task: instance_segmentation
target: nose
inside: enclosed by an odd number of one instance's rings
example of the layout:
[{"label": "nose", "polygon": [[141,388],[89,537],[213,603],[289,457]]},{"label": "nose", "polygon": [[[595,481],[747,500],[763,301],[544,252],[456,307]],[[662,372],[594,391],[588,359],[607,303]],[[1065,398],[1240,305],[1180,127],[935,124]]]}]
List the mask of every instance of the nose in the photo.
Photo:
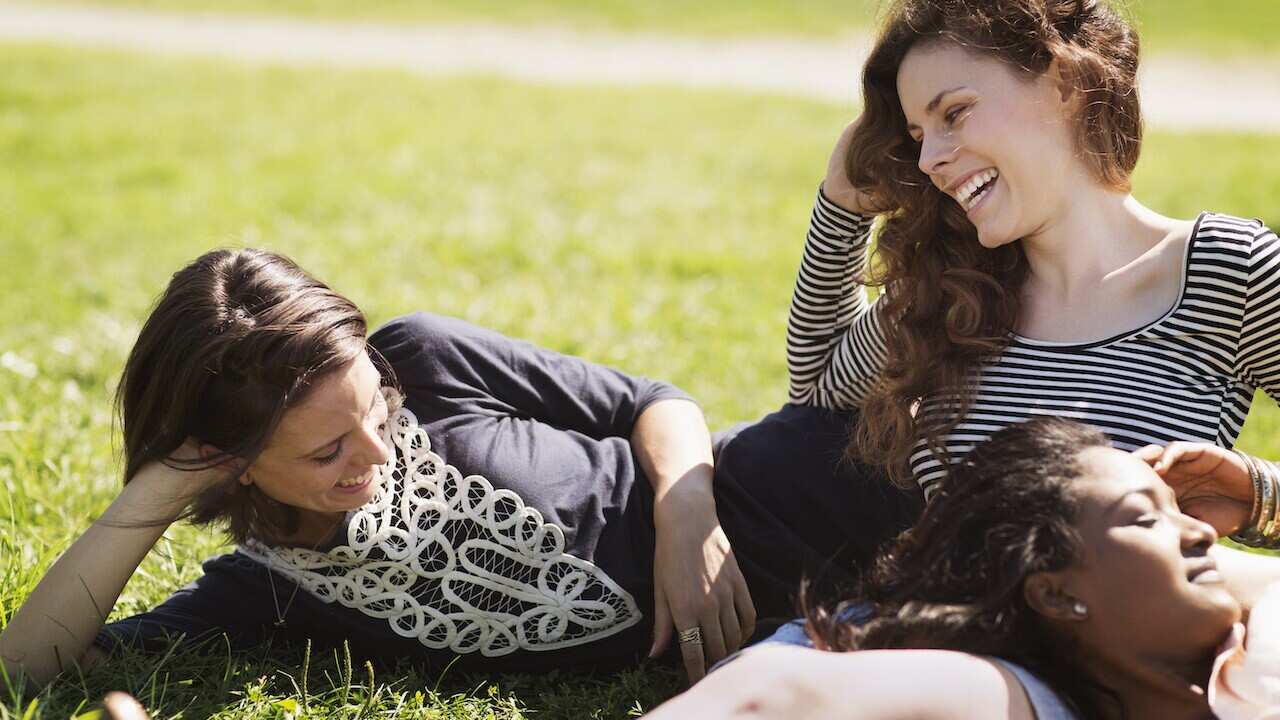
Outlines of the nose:
[{"label": "nose", "polygon": [[360,452],[354,456],[365,465],[381,465],[386,463],[391,457],[390,451],[386,443],[384,442],[377,426],[366,424],[360,430]]},{"label": "nose", "polygon": [[1214,527],[1208,523],[1184,514],[1185,524],[1181,538],[1184,551],[1194,551],[1198,553],[1205,552],[1217,542],[1219,536]]},{"label": "nose", "polygon": [[934,176],[949,164],[954,162],[956,153],[959,148],[950,135],[926,134],[922,139],[918,164],[921,171],[930,176]]}]

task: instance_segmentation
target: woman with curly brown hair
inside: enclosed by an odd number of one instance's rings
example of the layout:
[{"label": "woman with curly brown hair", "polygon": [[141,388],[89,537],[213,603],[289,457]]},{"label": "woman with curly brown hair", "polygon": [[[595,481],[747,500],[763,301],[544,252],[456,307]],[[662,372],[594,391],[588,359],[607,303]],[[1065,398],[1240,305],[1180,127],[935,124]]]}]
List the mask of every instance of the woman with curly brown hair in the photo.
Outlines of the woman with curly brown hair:
[{"label": "woman with curly brown hair", "polygon": [[[1090,0],[904,0],[897,4],[862,73],[865,109],[838,142],[816,205],[791,311],[788,340],[793,402],[861,410],[850,454],[900,480],[914,479],[929,497],[953,460],[1002,427],[1040,415],[1063,415],[1094,425],[1122,450],[1182,440],[1233,446],[1257,389],[1280,394],[1280,291],[1280,240],[1260,222],[1205,211],[1193,219],[1173,219],[1143,206],[1130,192],[1130,176],[1139,156],[1142,126],[1136,87],[1139,42],[1131,27],[1105,3]],[[1234,456],[1213,474],[1220,487],[1244,488],[1235,500],[1250,504],[1245,460]],[[870,234],[878,216],[877,265],[869,267]],[[865,286],[881,286],[879,300],[868,303]]]}]

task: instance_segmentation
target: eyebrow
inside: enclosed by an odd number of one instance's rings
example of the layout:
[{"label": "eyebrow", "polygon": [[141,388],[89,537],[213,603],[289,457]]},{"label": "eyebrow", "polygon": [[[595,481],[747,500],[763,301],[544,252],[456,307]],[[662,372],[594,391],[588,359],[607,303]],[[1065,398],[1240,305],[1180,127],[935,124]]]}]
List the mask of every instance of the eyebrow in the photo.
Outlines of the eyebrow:
[{"label": "eyebrow", "polygon": [[[966,86],[957,86],[952,88],[941,90],[925,107],[926,114],[932,114],[937,108],[945,97],[950,94],[958,91],[966,89]],[[917,128],[918,126],[908,122],[908,128]]]},{"label": "eyebrow", "polygon": [[[348,431],[330,441],[317,447],[313,450],[302,455],[301,458],[309,458],[318,454],[322,451],[339,442],[351,433]],[[377,402],[378,398],[381,393],[381,388],[376,389],[368,409],[365,414],[366,418],[371,413]]]},{"label": "eyebrow", "polygon": [[1176,493],[1166,485],[1163,491],[1155,485],[1151,485],[1145,487],[1132,489],[1124,493],[1116,502],[1113,507],[1113,510],[1118,510],[1121,502],[1130,495],[1135,494],[1144,495],[1148,497],[1152,502],[1158,506],[1162,498],[1168,501],[1173,507],[1179,508],[1177,501]]}]

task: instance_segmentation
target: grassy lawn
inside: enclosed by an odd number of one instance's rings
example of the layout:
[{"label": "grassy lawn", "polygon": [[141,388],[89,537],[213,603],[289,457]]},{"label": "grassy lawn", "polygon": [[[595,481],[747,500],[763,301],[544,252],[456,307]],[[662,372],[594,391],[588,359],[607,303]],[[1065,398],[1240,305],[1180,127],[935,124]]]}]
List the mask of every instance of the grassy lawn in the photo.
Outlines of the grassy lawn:
[{"label": "grassy lawn", "polygon": [[[7,621],[48,564],[109,503],[119,484],[108,399],[140,318],[176,266],[214,245],[250,244],[282,250],[364,306],[374,324],[419,307],[454,315],[556,348],[675,382],[702,400],[714,427],[758,416],[784,400],[784,316],[812,196],[845,111],[829,106],[759,96],[659,90],[544,89],[484,79],[424,80],[400,74],[250,68],[27,48],[0,48],[0,318],[0,622]],[[0,716],[62,718],[78,713],[109,688],[133,690],[161,717],[253,717],[612,718],[650,707],[680,687],[676,671],[655,667],[614,677],[504,677],[497,682],[412,670],[373,674],[333,656],[281,660],[216,654],[135,659],[59,683],[39,696],[0,692]],[[1280,170],[1256,159],[1280,156],[1278,137],[1153,135],[1137,180],[1140,196],[1159,210],[1186,216],[1205,208],[1265,218],[1279,226]],[[199,571],[199,561],[223,548],[222,539],[184,526],[173,528],[126,589],[115,616],[146,609]],[[1270,402],[1257,404],[1246,432],[1247,449],[1280,457],[1280,414]]]},{"label": "grassy lawn", "polygon": [[[707,0],[695,3],[668,0],[382,0],[355,3],[351,0],[28,0],[53,4],[100,4],[150,8],[155,10],[291,15],[308,18],[398,22],[491,22],[521,25],[566,25],[587,30],[635,31],[717,36],[777,34],[830,37],[874,28],[878,14],[887,6],[885,0],[756,0],[747,4],[730,0]],[[1137,21],[1146,47],[1154,52],[1175,52],[1224,56],[1253,53],[1280,56],[1274,41],[1274,28],[1280,27],[1280,5],[1272,0],[1226,0],[1211,3],[1204,0],[1120,0],[1115,3]]]}]

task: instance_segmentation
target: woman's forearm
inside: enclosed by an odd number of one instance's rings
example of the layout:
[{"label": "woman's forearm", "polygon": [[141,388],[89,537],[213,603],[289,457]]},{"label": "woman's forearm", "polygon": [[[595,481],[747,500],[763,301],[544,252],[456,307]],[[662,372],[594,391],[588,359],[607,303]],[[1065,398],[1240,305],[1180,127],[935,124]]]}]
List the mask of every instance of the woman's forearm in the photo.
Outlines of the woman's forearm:
[{"label": "woman's forearm", "polygon": [[789,379],[788,399],[794,403],[837,409],[857,408],[880,374],[884,355],[884,340],[874,306],[860,280],[866,273],[873,217],[850,215],[819,191],[807,235],[788,313],[786,348]]},{"label": "woman's forearm", "polygon": [[[645,717],[661,720],[696,717],[711,720],[790,720],[854,718],[861,720],[916,718],[924,720],[955,720],[975,718],[1003,718],[1007,720],[1032,720],[1035,715],[1017,679],[1006,669],[987,659],[956,652],[920,650],[898,650],[833,653],[803,648],[766,646],[751,650]],[[928,678],[928,692],[921,692],[921,678]]]},{"label": "woman's forearm", "polygon": [[635,423],[630,439],[633,451],[642,469],[653,485],[655,493],[655,505],[660,506],[671,492],[678,489],[683,498],[701,496],[710,501],[712,497],[712,477],[713,473],[711,440],[704,416],[697,405],[687,400],[669,399],[656,402],[645,409]]},{"label": "woman's forearm", "polygon": [[181,473],[157,464],[141,470],[109,507],[50,568],[0,635],[0,658],[11,678],[21,673],[41,686],[83,658],[132,574],[175,517],[182,512],[190,496],[182,490],[189,485]]}]

